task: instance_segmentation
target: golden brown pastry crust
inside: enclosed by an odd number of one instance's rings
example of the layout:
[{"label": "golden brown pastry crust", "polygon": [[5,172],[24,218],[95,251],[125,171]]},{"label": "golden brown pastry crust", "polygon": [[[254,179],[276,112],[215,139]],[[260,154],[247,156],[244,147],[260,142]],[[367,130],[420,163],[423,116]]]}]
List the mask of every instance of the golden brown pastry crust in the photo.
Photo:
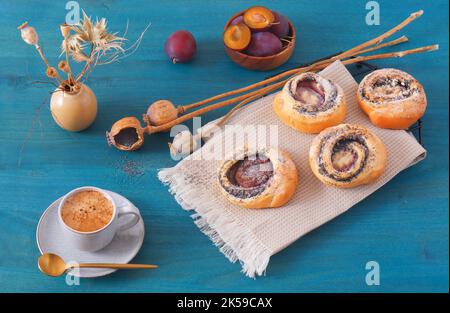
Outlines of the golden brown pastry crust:
[{"label": "golden brown pastry crust", "polygon": [[[290,79],[285,85],[280,93],[275,97],[273,107],[275,112],[282,121],[287,125],[303,133],[318,133],[322,130],[328,127],[340,124],[344,120],[346,112],[346,106],[345,97],[342,88],[338,85],[326,79],[315,73],[307,72],[296,76]],[[294,95],[298,84],[307,81],[316,81],[324,93],[324,100],[321,106],[315,106],[296,99]]]},{"label": "golden brown pastry crust", "polygon": [[318,135],[312,141],[309,153],[309,160],[310,166],[315,176],[325,184],[341,188],[350,188],[373,182],[383,173],[387,162],[387,151],[382,141],[374,134],[365,128],[361,126],[346,124],[342,124],[337,126],[328,128],[324,130]]},{"label": "golden brown pastry crust", "polygon": [[287,153],[278,149],[272,148],[264,150],[259,150],[257,153],[266,157],[271,161],[273,168],[273,173],[271,177],[263,186],[255,187],[260,189],[241,187],[232,183],[228,176],[230,169],[240,160],[247,156],[255,155],[255,152],[250,152],[246,147],[234,154],[234,159],[230,160],[225,160],[220,167],[218,175],[218,181],[221,191],[230,202],[244,208],[260,209],[265,208],[274,208],[279,207],[288,202],[295,192],[298,181],[298,173],[295,164]]},{"label": "golden brown pastry crust", "polygon": [[357,99],[360,106],[374,125],[381,128],[396,129],[406,129],[416,122],[424,114],[427,104],[426,96],[422,85],[413,77],[408,73],[395,69],[381,69],[368,74],[360,83],[357,93]]}]

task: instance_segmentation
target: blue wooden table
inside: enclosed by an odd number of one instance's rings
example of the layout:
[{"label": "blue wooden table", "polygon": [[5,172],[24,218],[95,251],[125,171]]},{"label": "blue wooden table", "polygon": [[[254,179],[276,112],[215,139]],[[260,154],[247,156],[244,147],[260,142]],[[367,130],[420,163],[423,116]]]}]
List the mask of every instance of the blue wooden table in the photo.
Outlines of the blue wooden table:
[{"label": "blue wooden table", "polygon": [[[66,133],[53,122],[47,103],[42,109],[30,134],[36,109],[52,88],[33,83],[44,79],[44,68],[35,50],[21,40],[16,27],[26,19],[38,30],[43,48],[50,62],[56,65],[59,53],[60,33],[58,26],[66,16],[65,1],[7,1],[0,1],[0,113],[1,119],[0,146],[0,291],[17,292],[366,292],[449,291],[449,188],[448,124],[449,102],[448,1],[379,1],[381,9],[381,26],[369,26],[365,24],[366,1],[259,1],[255,2],[199,0],[191,1],[79,1],[82,8],[92,16],[107,17],[111,30],[122,31],[129,19],[128,37],[133,40],[150,21],[151,25],[137,53],[119,63],[97,68],[87,82],[99,99],[99,115],[92,127],[81,133]],[[406,170],[377,192],[345,214],[309,234],[272,258],[266,276],[253,280],[242,276],[239,264],[231,264],[195,226],[187,212],[183,211],[157,178],[158,168],[174,166],[167,149],[168,134],[151,135],[138,153],[124,153],[108,147],[104,134],[116,120],[127,115],[140,116],[155,99],[170,99],[177,104],[188,103],[260,80],[270,74],[248,71],[233,64],[225,55],[221,37],[223,26],[231,14],[257,3],[266,5],[290,17],[298,32],[298,44],[291,60],[275,72],[343,50],[381,33],[399,22],[413,11],[423,8],[426,14],[403,31],[412,41],[401,46],[405,49],[435,43],[441,44],[437,52],[374,62],[381,67],[396,67],[409,72],[424,84],[430,105],[424,117],[423,141],[428,152],[427,160]],[[140,208],[146,227],[144,244],[135,261],[161,264],[160,269],[152,271],[124,271],[96,279],[84,279],[79,286],[67,286],[63,278],[49,278],[39,272],[35,264],[39,253],[35,240],[37,220],[50,203],[70,190],[81,185],[94,185],[121,193]],[[170,64],[163,51],[163,43],[170,33],[179,29],[188,29],[196,36],[199,51],[191,64]],[[371,260],[377,261],[381,268],[381,285],[367,286],[365,264]],[[206,115],[206,121],[219,117],[225,110]]]}]

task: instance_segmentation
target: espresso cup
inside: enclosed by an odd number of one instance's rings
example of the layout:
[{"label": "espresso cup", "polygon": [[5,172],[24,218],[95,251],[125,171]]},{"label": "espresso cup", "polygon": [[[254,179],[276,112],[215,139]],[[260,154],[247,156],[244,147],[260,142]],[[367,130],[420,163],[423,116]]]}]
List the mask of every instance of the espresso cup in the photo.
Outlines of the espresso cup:
[{"label": "espresso cup", "polygon": [[[140,215],[129,205],[118,206],[112,197],[108,193],[101,189],[96,187],[87,186],[78,188],[71,191],[64,196],[58,207],[58,217],[64,233],[74,248],[84,251],[97,251],[107,246],[118,232],[126,230],[136,225],[140,219]],[[113,211],[111,218],[107,224],[100,228],[93,231],[79,231],[67,225],[62,216],[62,209],[69,198],[82,191],[97,191],[105,198],[111,202]]]}]

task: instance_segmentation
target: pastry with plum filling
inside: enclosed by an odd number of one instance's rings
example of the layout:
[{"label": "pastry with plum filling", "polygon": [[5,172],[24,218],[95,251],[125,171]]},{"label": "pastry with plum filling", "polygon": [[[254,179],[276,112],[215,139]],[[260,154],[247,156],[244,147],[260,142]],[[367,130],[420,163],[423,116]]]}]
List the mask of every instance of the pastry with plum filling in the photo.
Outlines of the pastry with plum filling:
[{"label": "pastry with plum filling", "polygon": [[361,82],[357,91],[357,97],[359,105],[369,118],[374,125],[381,128],[396,129],[406,129],[415,123],[424,114],[427,104],[426,96],[422,85],[413,77],[408,73],[395,69],[381,69],[368,74]]},{"label": "pastry with plum filling", "polygon": [[229,158],[222,163],[219,170],[218,178],[220,189],[227,199],[232,203],[245,208],[273,208],[282,206],[289,201],[295,192],[298,180],[298,175],[296,167],[294,163],[286,152],[274,148],[262,149],[252,152],[245,148],[233,154],[233,159]]},{"label": "pastry with plum filling", "polygon": [[346,106],[344,93],[342,88],[333,82],[313,72],[308,72],[296,76],[287,81],[282,90],[275,98],[274,103],[274,110],[283,123],[303,133],[318,133],[328,127],[337,125],[343,122],[346,112]]},{"label": "pastry with plum filling", "polygon": [[365,128],[360,126],[347,124],[342,124],[337,126],[328,128],[323,131],[313,139],[309,153],[309,160],[310,166],[315,176],[325,184],[342,188],[349,188],[373,182],[383,173],[387,162],[387,151],[382,141],[374,134]]}]

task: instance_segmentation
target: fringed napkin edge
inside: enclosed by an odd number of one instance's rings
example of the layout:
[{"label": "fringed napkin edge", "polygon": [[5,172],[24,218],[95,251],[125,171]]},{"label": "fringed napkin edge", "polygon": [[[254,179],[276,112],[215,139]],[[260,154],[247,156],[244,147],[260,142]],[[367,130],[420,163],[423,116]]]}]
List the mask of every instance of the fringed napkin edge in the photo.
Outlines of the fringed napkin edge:
[{"label": "fringed napkin edge", "polygon": [[[214,200],[206,192],[201,194],[190,188],[186,183],[185,178],[181,171],[177,171],[177,165],[171,168],[166,168],[160,169],[158,176],[159,180],[169,187],[169,191],[184,210],[195,212],[191,216],[197,226],[204,234],[208,236],[211,240],[232,263],[239,261],[242,267],[242,272],[248,277],[253,278],[257,275],[259,276],[264,275],[270,260],[271,253],[269,249],[247,229],[235,218],[225,211],[208,210],[209,207],[214,207]],[[199,199],[200,197],[203,204],[201,208],[195,209],[188,199]]]}]

